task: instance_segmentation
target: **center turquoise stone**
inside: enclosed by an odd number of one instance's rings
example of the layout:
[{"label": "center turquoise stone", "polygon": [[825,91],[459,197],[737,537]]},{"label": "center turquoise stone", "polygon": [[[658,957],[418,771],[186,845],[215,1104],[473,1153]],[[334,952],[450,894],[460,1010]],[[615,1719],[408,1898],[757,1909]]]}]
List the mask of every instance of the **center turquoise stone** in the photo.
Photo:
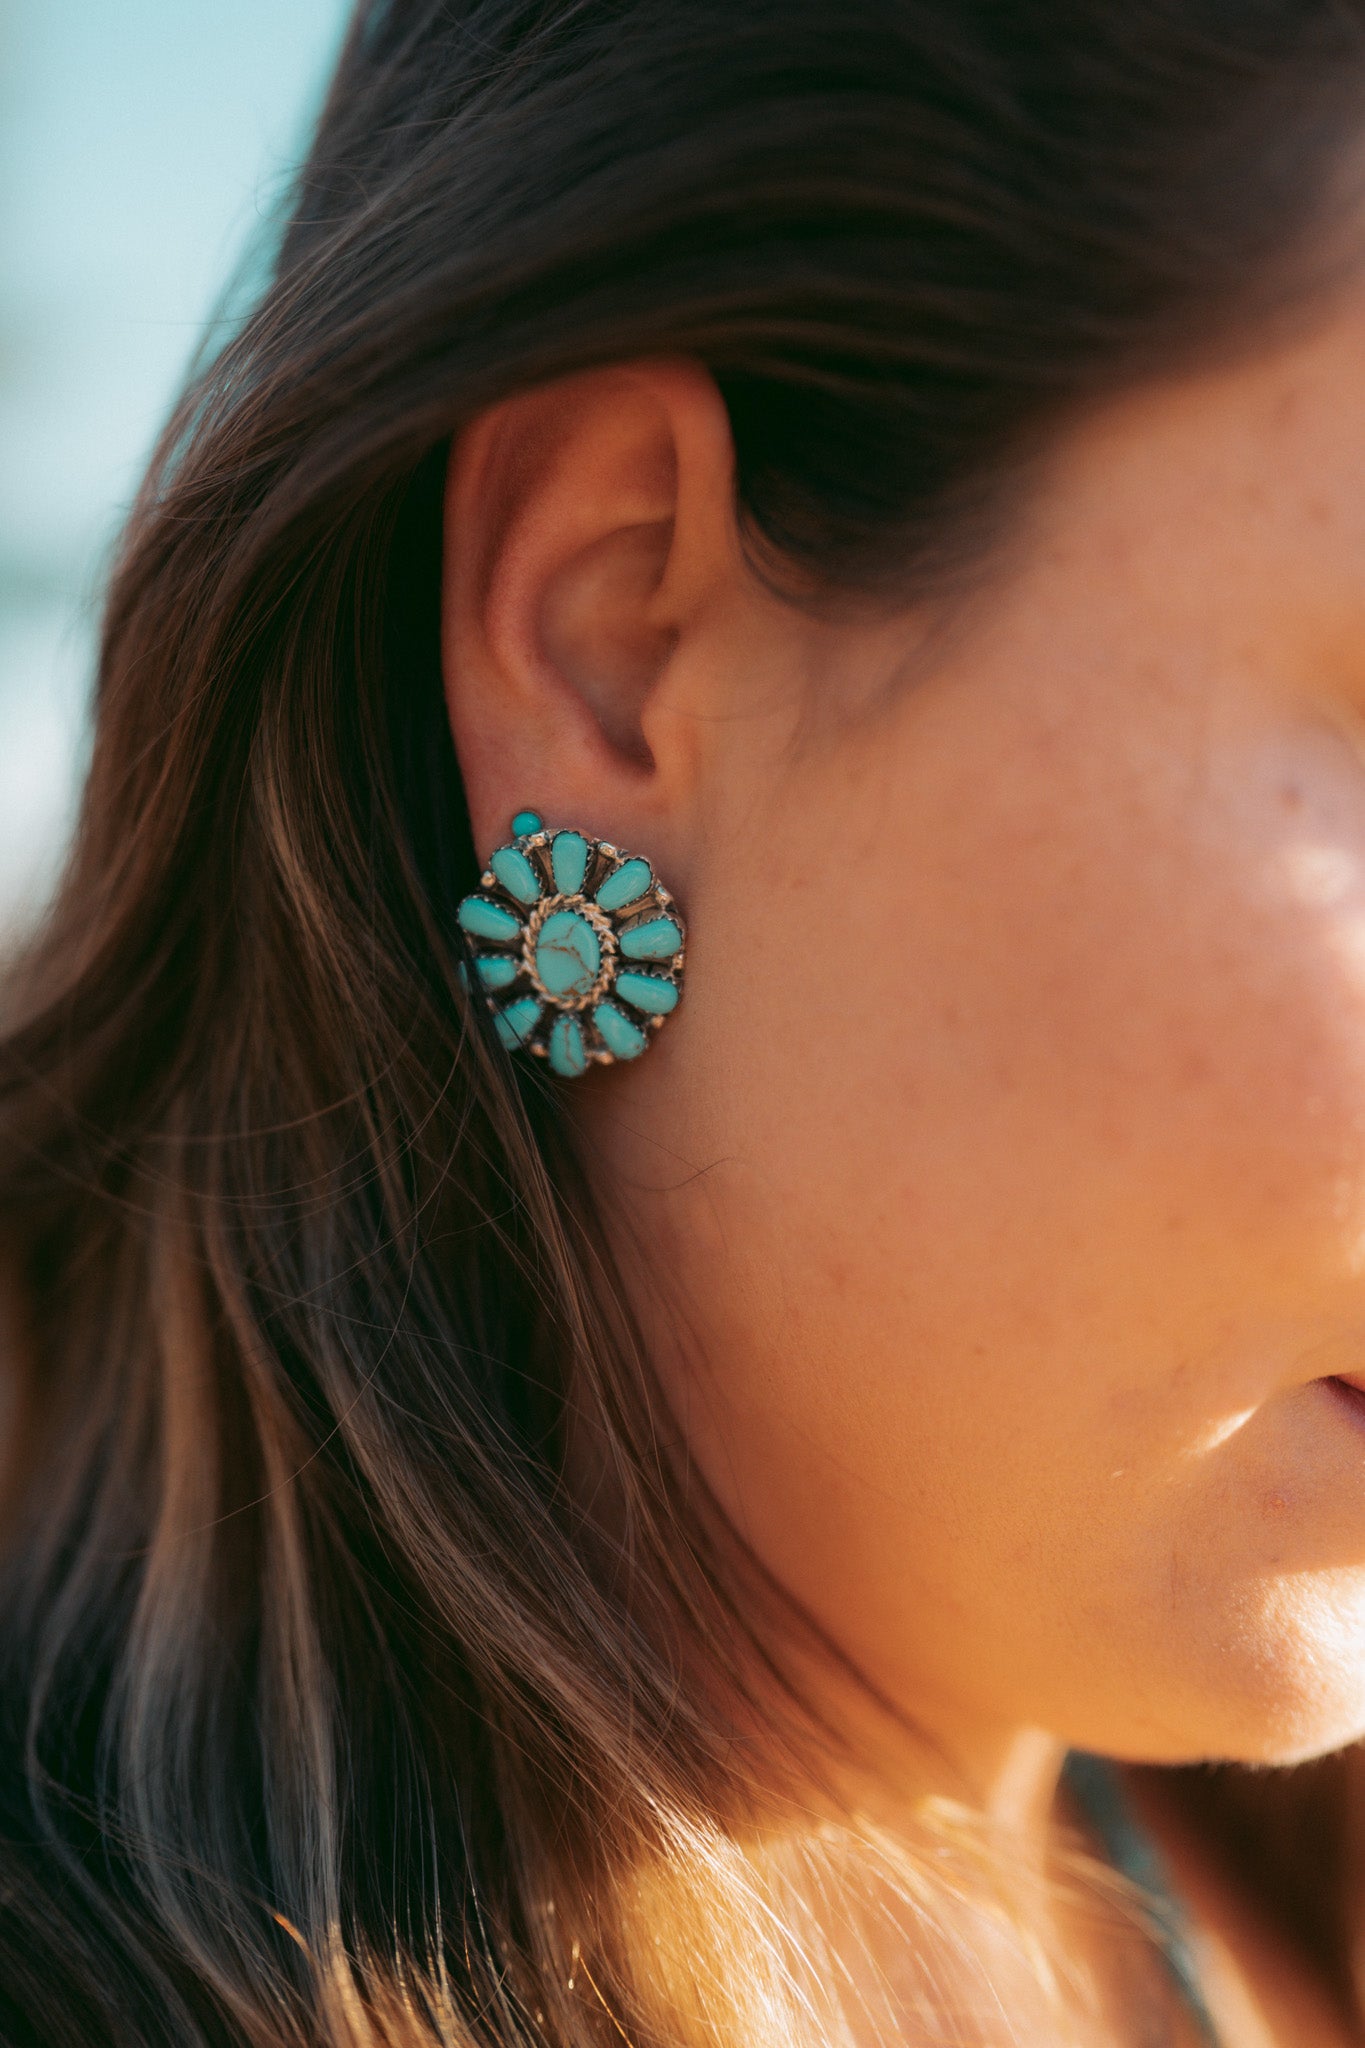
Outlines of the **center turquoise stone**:
[{"label": "center turquoise stone", "polygon": [[596,981],[601,967],[601,948],[598,934],[587,920],[574,911],[560,910],[550,914],[539,928],[535,943],[535,968],[542,985],[550,996],[563,1000],[588,996]]}]

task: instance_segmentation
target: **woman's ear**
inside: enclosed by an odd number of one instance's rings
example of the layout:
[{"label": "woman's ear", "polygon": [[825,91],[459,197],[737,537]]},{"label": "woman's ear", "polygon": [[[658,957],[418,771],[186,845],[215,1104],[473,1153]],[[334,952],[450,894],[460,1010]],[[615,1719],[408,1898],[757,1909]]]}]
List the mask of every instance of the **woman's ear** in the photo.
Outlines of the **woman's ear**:
[{"label": "woman's ear", "polygon": [[710,376],[693,363],[653,360],[583,373],[504,401],[478,417],[452,448],[446,499],[442,637],[447,699],[477,847],[483,856],[505,836],[512,813],[529,805],[551,819],[664,853],[686,836],[706,680],[690,657],[707,621],[745,575],[733,510],[733,452],[726,409]]}]

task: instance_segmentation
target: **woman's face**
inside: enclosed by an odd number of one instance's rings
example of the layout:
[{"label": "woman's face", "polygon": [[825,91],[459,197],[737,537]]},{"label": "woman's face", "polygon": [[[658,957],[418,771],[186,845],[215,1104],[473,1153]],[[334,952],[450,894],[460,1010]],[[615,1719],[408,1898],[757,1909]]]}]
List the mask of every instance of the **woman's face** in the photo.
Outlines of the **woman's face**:
[{"label": "woman's face", "polygon": [[1272,360],[1125,398],[1058,447],[1011,558],[952,619],[819,624],[770,609],[709,630],[729,709],[695,721],[697,816],[679,842],[690,937],[686,1003],[640,1066],[594,1076],[575,1096],[599,1176],[642,1252],[635,1290],[690,1452],[755,1550],[878,1684],[952,1741],[1034,1724],[1084,1746],[1145,1758],[1291,1758],[1365,1731],[1365,1401],[1335,1376],[1365,1376],[1365,312],[1358,306]]}]

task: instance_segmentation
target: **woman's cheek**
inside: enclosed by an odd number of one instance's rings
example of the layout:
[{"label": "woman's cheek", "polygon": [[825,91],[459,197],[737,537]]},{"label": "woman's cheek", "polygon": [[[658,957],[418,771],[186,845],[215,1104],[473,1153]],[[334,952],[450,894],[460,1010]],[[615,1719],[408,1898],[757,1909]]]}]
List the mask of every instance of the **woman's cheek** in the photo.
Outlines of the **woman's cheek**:
[{"label": "woman's cheek", "polygon": [[1040,790],[1034,830],[962,847],[954,918],[940,931],[923,981],[941,994],[903,1041],[908,1079],[922,1055],[930,1071],[915,1095],[929,1126],[944,1112],[929,1156],[948,1167],[958,1143],[979,1187],[1015,1204],[1023,1235],[1070,1210],[1079,1245],[1120,1219],[1154,1278],[1196,1261],[1208,1287],[1250,1284],[1280,1300],[1356,1275],[1365,1228],[1365,771],[1317,733],[1268,727],[1161,779],[1105,776],[1099,755],[1092,787]]},{"label": "woman's cheek", "polygon": [[[1046,748],[996,726],[966,708],[963,733],[908,731],[868,765],[864,811],[900,821],[898,842],[868,836],[858,815],[832,817],[826,838],[856,857],[813,874],[798,845],[776,848],[772,871],[802,875],[802,889],[756,924],[750,900],[713,899],[697,919],[697,1016],[692,1041],[706,1077],[686,1090],[677,1150],[703,1163],[720,1209],[716,1161],[729,1161],[776,1232],[781,1293],[818,1317],[822,1295],[845,1317],[930,1333],[982,1321],[1065,1334],[1086,1302],[1096,1315],[1155,1316],[1177,1343],[1180,1325],[1259,1304],[1280,1314],[1355,1279],[1365,1238],[1365,895],[1350,834],[1365,836],[1365,802],[1337,756],[1270,729],[1197,763],[1147,734],[1142,746],[1099,717]],[[831,934],[819,974],[792,975],[791,932]],[[975,808],[961,804],[961,750],[984,754]],[[1162,781],[1123,769],[1133,755],[1179,763]]]},{"label": "woman's cheek", "polygon": [[[758,930],[744,904],[733,905],[736,941],[715,968],[746,1031],[730,1036],[690,1100],[710,1128],[679,1132],[672,1152],[706,1169],[674,1177],[671,1267],[701,1293],[714,1340],[709,1370],[674,1387],[694,1451],[726,1506],[780,1577],[896,1688],[967,1687],[978,1664],[1020,1688],[1020,1711],[1060,1710],[1084,1677],[1068,1647],[1085,1612],[1119,1668],[1152,1676],[1159,1695],[1134,1743],[1168,1726],[1174,1752],[1220,1686],[1234,1694],[1228,1725],[1189,1738],[1274,1746],[1343,1720],[1313,1706],[1314,1662],[1330,1618],[1316,1585],[1288,1604],[1271,1597],[1282,1554],[1301,1575],[1323,1569],[1324,1512],[1301,1479],[1320,1457],[1315,1416],[1281,1401],[1307,1338],[1318,1339],[1356,1287],[1365,1092],[1365,989],[1349,937],[1352,901],[1303,890],[1304,820],[1232,752],[1208,766],[1197,805],[1151,786],[1120,801],[1058,803],[1056,776],[1013,782],[1008,806],[980,805],[967,830],[924,789],[891,814],[910,820],[882,897],[806,882],[800,929],[837,929],[846,973],[819,976],[793,1001],[781,918]],[[1351,1556],[1357,1522],[1343,1438],[1330,1518],[1334,1558]],[[1298,1659],[1305,1698],[1272,1697],[1275,1659]],[[697,919],[699,971],[730,906],[718,901]],[[1346,828],[1318,793],[1316,839]],[[699,972],[698,1036],[704,1036],[711,983]],[[1096,1701],[1095,1739],[1122,1702]]]}]

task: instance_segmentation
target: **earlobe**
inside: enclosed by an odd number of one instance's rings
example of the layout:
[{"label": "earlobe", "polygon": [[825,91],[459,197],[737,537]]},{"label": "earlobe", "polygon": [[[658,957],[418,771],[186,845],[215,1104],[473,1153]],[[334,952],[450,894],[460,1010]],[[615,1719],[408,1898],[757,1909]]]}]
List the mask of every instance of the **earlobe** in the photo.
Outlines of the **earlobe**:
[{"label": "earlobe", "polygon": [[731,508],[732,451],[725,408],[711,379],[694,364],[650,363],[591,372],[506,401],[473,423],[452,450],[446,502],[443,641],[448,703],[477,845],[491,848],[512,812],[529,797],[546,813],[576,818],[608,838],[638,833],[680,799],[690,763],[678,655],[701,610],[739,560]]}]

